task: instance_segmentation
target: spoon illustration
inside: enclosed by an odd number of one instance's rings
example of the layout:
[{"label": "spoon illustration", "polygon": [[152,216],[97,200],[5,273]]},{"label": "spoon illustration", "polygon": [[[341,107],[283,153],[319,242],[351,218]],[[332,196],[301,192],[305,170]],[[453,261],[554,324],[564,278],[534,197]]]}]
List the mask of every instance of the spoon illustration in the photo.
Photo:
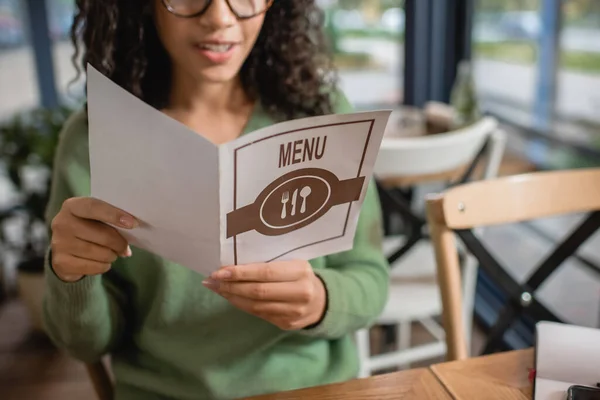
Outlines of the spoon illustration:
[{"label": "spoon illustration", "polygon": [[305,213],[306,211],[306,198],[310,195],[312,190],[311,189],[309,186],[304,186],[301,190],[299,194],[302,199],[302,203],[300,211],[300,213]]}]

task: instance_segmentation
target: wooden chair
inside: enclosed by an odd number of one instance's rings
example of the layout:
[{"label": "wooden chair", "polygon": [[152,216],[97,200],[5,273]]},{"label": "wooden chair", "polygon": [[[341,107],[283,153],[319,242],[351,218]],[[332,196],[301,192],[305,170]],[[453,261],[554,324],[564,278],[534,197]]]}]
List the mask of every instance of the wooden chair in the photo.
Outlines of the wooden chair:
[{"label": "wooden chair", "polygon": [[[436,281],[434,252],[426,232],[426,222],[424,216],[416,211],[396,187],[434,182],[453,183],[474,179],[473,173],[477,165],[483,166],[480,176],[485,179],[495,177],[504,152],[506,134],[498,129],[498,123],[494,118],[486,117],[471,126],[459,130],[433,135],[405,138],[384,139],[375,165],[374,174],[379,186],[382,204],[400,214],[405,225],[407,235],[386,237],[384,251],[392,268],[388,302],[375,324],[396,327],[398,350],[375,355],[370,354],[370,329],[362,329],[357,332],[356,337],[361,367],[360,376],[365,377],[376,371],[392,367],[405,367],[414,362],[426,360],[445,354],[444,330],[434,319],[441,314],[442,306]],[[473,299],[477,270],[475,261],[466,257],[463,264],[465,270],[463,288],[466,299]],[[437,340],[418,346],[410,346],[411,328],[412,322],[419,322]],[[466,309],[472,309],[472,300],[464,303]]]},{"label": "wooden chair", "polygon": [[109,370],[103,360],[98,362],[85,364],[85,366],[95,391],[99,400],[114,400],[114,391],[113,382]]},{"label": "wooden chair", "polygon": [[[456,237],[460,238],[465,247],[479,260],[480,266],[507,295],[508,301],[490,332],[484,353],[495,351],[502,345],[504,335],[516,319],[525,314],[536,320],[561,321],[557,316],[536,299],[535,292],[549,276],[591,236],[600,228],[600,168],[533,173],[461,185],[440,194],[426,196],[426,206],[431,236],[435,250],[440,291],[443,305],[443,323],[446,334],[447,356],[448,360],[460,360],[468,357],[466,334],[462,322],[463,315],[461,285]],[[570,233],[540,265],[523,284],[517,282],[487,250],[472,231],[477,227],[519,222],[569,213],[589,213],[580,226]]]}]

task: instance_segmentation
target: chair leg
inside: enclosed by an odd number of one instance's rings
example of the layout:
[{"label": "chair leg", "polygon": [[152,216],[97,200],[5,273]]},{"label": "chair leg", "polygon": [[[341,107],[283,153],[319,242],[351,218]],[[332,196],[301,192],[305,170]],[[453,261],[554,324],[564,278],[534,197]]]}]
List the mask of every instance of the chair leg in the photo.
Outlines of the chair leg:
[{"label": "chair leg", "polygon": [[445,340],[445,332],[442,326],[441,326],[432,318],[430,317],[419,320],[421,324],[436,340],[443,341]]},{"label": "chair leg", "polygon": [[504,344],[504,335],[511,326],[517,317],[521,314],[521,310],[509,305],[500,312],[496,321],[488,334],[488,337],[482,354],[485,355],[491,354],[503,348]]},{"label": "chair leg", "polygon": [[[398,352],[403,351],[409,349],[411,345],[411,337],[412,321],[402,321],[397,325],[396,336],[396,341],[398,348]],[[399,365],[400,368],[405,369],[410,368],[410,364]]]},{"label": "chair leg", "polygon": [[466,359],[468,354],[464,329],[464,324],[462,304],[462,281],[456,244],[455,233],[446,227],[440,220],[441,198],[433,198],[427,199],[427,212],[432,242],[435,250],[438,279],[442,303],[442,309],[443,325],[446,332],[445,336],[447,349],[447,360],[450,361]]},{"label": "chair leg", "polygon": [[359,378],[364,378],[370,376],[372,371],[369,364],[370,360],[370,341],[369,328],[364,328],[357,331],[355,336],[359,359],[360,368],[359,371]]},{"label": "chair leg", "polygon": [[463,311],[466,341],[468,354],[470,354],[471,350],[472,326],[474,305],[476,292],[477,279],[478,263],[475,257],[469,254],[467,254],[464,264],[463,273]]}]

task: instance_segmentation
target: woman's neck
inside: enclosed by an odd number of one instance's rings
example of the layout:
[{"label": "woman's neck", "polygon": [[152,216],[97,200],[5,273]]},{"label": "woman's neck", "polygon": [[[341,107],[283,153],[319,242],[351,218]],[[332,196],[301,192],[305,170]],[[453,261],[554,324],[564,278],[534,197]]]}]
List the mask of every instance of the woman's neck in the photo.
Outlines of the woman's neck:
[{"label": "woman's neck", "polygon": [[195,114],[199,112],[202,114],[221,114],[229,112],[235,112],[251,103],[242,85],[239,77],[227,82],[200,82],[187,75],[180,73],[175,73],[172,78],[172,86],[168,108],[175,111]]},{"label": "woman's neck", "polygon": [[220,144],[235,139],[241,134],[249,119],[254,107],[254,102],[249,97],[244,90],[239,77],[229,82],[218,83],[204,82],[199,82],[181,73],[173,75],[169,106],[162,112],[179,121],[214,143]]}]

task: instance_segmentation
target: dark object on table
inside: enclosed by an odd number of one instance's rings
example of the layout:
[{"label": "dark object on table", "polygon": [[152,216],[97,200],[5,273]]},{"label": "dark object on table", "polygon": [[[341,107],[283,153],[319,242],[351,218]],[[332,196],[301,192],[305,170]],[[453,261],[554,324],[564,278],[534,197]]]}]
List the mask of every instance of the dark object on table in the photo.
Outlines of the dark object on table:
[{"label": "dark object on table", "polygon": [[600,400],[600,387],[591,387],[578,385],[574,385],[569,388],[567,393],[568,395],[567,400]]}]

